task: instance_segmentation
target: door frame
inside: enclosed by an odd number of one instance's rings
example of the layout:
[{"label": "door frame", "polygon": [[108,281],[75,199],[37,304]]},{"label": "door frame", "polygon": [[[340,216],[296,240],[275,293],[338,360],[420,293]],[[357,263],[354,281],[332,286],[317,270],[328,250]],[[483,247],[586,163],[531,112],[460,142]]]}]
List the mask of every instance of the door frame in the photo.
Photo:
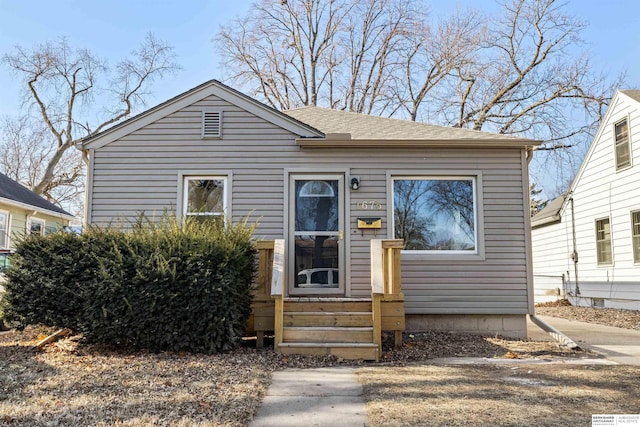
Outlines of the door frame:
[{"label": "door frame", "polygon": [[[350,200],[350,192],[346,186],[346,179],[349,175],[348,170],[314,168],[313,170],[305,169],[285,169],[284,214],[284,233],[286,242],[287,260],[287,295],[296,296],[312,295],[317,296],[350,296],[350,238],[350,216],[349,212]],[[339,203],[338,209],[343,211],[339,213],[339,230],[342,230],[342,239],[338,240],[339,271],[339,280],[340,284],[338,288],[295,288],[296,279],[295,274],[295,201],[293,192],[295,191],[295,181],[303,179],[338,179]]]}]

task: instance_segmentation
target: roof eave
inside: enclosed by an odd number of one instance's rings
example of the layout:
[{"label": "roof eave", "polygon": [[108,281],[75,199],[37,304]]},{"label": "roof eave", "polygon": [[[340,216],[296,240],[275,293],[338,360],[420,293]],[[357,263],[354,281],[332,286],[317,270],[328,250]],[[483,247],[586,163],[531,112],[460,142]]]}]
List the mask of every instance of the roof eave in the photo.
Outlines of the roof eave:
[{"label": "roof eave", "polygon": [[37,212],[47,215],[69,220],[73,220],[76,218],[72,215],[54,211],[25,203],[2,197],[0,197],[0,202],[16,207],[23,209],[36,211]]},{"label": "roof eave", "polygon": [[532,229],[538,228],[549,225],[561,222],[561,216],[559,213],[547,217],[541,218],[537,220],[531,222],[531,225]]},{"label": "roof eave", "polygon": [[513,148],[534,147],[540,145],[542,141],[523,139],[493,140],[471,139],[339,139],[329,137],[325,138],[298,138],[294,141],[302,148],[406,148],[450,147],[461,148]]}]

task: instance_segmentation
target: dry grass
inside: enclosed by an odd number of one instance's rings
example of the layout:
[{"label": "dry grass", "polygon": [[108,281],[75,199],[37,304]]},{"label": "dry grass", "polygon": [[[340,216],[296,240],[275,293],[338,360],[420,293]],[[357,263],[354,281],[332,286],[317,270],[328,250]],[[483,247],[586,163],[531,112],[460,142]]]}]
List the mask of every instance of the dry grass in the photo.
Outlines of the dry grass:
[{"label": "dry grass", "polygon": [[566,300],[556,301],[557,302],[537,304],[535,308],[536,314],[562,318],[570,320],[574,320],[603,325],[629,329],[640,330],[640,311],[607,308],[581,307],[571,306]]},{"label": "dry grass", "polygon": [[369,367],[357,369],[359,380],[363,384],[367,401],[368,413],[372,426],[474,426],[481,425],[520,426],[527,425],[546,426],[591,425],[591,414],[614,413],[640,414],[640,368],[625,366],[545,364],[531,365],[475,365],[453,366],[431,365],[399,367]]}]

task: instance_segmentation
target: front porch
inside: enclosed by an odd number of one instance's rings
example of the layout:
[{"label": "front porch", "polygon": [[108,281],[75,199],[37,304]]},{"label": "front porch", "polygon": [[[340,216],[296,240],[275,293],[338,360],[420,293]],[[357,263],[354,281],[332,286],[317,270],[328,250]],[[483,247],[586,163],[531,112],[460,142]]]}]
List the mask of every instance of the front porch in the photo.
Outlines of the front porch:
[{"label": "front porch", "polygon": [[286,266],[285,241],[280,239],[273,241],[258,241],[259,264],[254,297],[247,330],[248,334],[256,333],[258,347],[263,346],[265,333],[274,333],[274,350],[286,354],[329,355],[350,359],[378,360],[382,350],[382,332],[394,331],[395,346],[402,344],[402,332],[405,328],[404,296],[401,288],[400,271],[400,251],[403,246],[402,240],[371,240],[371,298],[343,298],[316,296],[290,297],[286,295]]}]

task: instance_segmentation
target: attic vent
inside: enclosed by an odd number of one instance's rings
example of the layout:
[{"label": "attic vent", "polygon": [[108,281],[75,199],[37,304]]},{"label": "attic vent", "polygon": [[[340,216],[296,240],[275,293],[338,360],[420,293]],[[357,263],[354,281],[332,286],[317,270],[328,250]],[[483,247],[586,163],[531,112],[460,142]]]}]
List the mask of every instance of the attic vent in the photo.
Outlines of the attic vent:
[{"label": "attic vent", "polygon": [[221,137],[222,123],[222,111],[203,111],[203,118],[202,137]]}]

